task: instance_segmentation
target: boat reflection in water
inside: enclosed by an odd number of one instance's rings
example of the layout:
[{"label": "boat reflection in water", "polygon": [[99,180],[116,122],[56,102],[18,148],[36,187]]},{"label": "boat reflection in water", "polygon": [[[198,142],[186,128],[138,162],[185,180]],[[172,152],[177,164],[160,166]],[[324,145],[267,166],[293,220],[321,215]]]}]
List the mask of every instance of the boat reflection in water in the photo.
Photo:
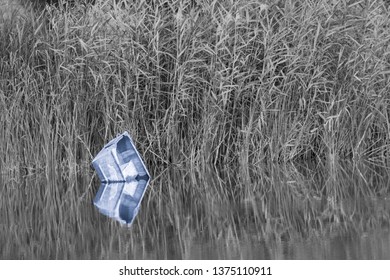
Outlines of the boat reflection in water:
[{"label": "boat reflection in water", "polygon": [[118,136],[105,145],[92,162],[92,164],[97,173],[99,178],[102,182],[94,200],[94,205],[98,208],[101,213],[127,225],[131,225],[138,212],[141,202],[147,187],[150,180],[150,176],[145,166],[128,133],[126,132]]},{"label": "boat reflection in water", "polygon": [[133,221],[138,212],[141,202],[147,186],[147,180],[134,180],[129,182],[103,183],[101,184],[94,201],[94,205],[98,208],[101,213],[114,219],[124,224],[130,225]]}]

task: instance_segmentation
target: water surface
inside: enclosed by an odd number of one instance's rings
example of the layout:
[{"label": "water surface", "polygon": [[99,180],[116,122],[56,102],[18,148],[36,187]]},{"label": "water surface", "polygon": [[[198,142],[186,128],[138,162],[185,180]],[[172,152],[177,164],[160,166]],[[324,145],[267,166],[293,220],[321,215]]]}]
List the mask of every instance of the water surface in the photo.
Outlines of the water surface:
[{"label": "water surface", "polygon": [[389,178],[387,169],[369,165],[360,165],[349,163],[332,164],[276,165],[254,167],[232,171],[223,171],[212,168],[204,170],[183,170],[174,167],[151,171],[152,181],[146,193],[139,213],[133,225],[129,229],[99,213],[92,202],[100,184],[92,169],[87,168],[72,175],[57,169],[49,174],[27,174],[22,178],[13,178],[8,174],[2,176],[2,193],[0,197],[1,219],[0,253],[2,259],[390,259],[390,237],[389,232],[390,200],[388,194]]}]

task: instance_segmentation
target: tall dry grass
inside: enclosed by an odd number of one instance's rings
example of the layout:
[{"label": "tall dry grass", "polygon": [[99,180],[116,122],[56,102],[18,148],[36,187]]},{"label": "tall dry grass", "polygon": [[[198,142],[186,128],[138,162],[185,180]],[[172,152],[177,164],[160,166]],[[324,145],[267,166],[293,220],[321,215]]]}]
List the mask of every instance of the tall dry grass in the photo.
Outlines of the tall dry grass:
[{"label": "tall dry grass", "polygon": [[323,159],[341,158],[370,160],[387,165],[389,141],[388,103],[389,51],[388,12],[379,1],[372,1],[370,6],[351,5],[288,1],[283,4],[266,5],[260,1],[206,1],[195,4],[190,1],[138,1],[120,8],[109,1],[103,1],[94,7],[48,8],[45,13],[23,25],[8,26],[1,35],[1,120],[4,125],[1,134],[3,162],[8,168],[26,172],[48,168],[61,164],[70,169],[83,162],[88,162],[105,141],[125,129],[129,129],[151,168],[170,165],[195,168],[209,163],[221,166],[245,166],[269,161],[284,162],[312,158]]}]

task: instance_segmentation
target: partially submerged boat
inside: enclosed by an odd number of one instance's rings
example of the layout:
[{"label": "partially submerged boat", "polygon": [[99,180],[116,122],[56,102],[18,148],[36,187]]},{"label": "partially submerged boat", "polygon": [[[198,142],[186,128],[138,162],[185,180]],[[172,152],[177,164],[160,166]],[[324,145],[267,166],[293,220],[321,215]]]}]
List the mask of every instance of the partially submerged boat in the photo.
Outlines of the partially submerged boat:
[{"label": "partially submerged boat", "polygon": [[124,132],[106,144],[93,160],[92,164],[97,173],[99,178],[102,183],[94,199],[94,205],[98,208],[101,213],[114,219],[124,224],[131,225],[138,212],[141,202],[150,180],[150,176],[147,169],[132,140],[128,132]]}]

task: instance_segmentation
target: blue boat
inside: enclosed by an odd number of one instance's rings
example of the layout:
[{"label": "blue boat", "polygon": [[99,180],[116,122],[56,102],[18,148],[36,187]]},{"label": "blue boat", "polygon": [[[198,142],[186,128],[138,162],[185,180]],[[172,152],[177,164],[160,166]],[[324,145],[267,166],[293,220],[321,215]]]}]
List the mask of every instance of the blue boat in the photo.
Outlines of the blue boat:
[{"label": "blue boat", "polygon": [[125,132],[118,136],[105,145],[93,160],[92,164],[98,175],[100,181],[108,183],[113,182],[123,182],[132,180],[136,178],[143,179],[149,181],[150,176],[137,150],[136,149],[128,132]]},{"label": "blue boat", "polygon": [[150,180],[150,176],[142,159],[135,147],[129,134],[125,132],[106,144],[103,148],[93,160],[92,164],[98,175],[101,185],[94,199],[94,205],[98,208],[101,213],[114,219],[124,224],[131,225],[138,212],[141,202],[147,187]]}]

